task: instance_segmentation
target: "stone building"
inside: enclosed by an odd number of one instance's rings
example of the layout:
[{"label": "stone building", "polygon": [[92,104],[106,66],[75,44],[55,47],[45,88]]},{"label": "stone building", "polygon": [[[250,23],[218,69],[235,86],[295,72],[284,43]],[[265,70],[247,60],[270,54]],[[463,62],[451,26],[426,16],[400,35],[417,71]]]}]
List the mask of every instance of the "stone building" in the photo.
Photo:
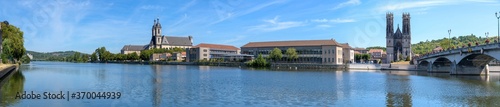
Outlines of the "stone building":
[{"label": "stone building", "polygon": [[224,59],[226,56],[231,55],[236,55],[240,54],[240,49],[236,47],[228,45],[214,44],[200,43],[202,44],[199,44],[190,49],[186,50],[186,58],[187,62],[192,62],[202,60],[218,59]]},{"label": "stone building", "polygon": [[411,33],[410,18],[410,14],[408,13],[403,13],[402,18],[402,22],[403,28],[401,32],[400,28],[398,23],[397,29],[394,33],[393,18],[393,13],[387,13],[386,16],[387,23],[386,30],[386,45],[387,59],[385,63],[388,63],[392,61],[404,60],[409,56],[411,60],[412,53],[411,48]]},{"label": "stone building", "polygon": [[[284,58],[276,62],[279,63],[289,63],[286,59],[285,51],[289,48],[295,48],[299,58],[290,63],[311,63],[332,64],[342,64],[350,60],[351,59],[350,55],[354,55],[354,51],[351,52],[351,47],[343,46],[349,44],[341,44],[337,42],[333,39],[329,40],[326,40],[306,40],[284,41],[280,41],[258,42],[251,42],[241,47],[242,54],[247,54],[254,55],[255,58],[260,54],[265,57],[268,57],[271,51],[275,48],[279,48],[282,52]],[[346,51],[349,47],[348,54],[343,52],[344,47]],[[348,58],[349,60],[343,60]],[[354,57],[351,58],[354,59]]]},{"label": "stone building", "polygon": [[160,48],[164,49],[168,49],[179,48],[184,49],[191,48],[193,43],[193,37],[191,36],[184,37],[178,36],[168,36],[162,35],[162,28],[159,19],[155,19],[152,28],[152,30],[151,35],[152,33],[151,39],[148,45],[126,45],[122,48],[121,53],[123,54],[134,53],[132,52],[140,53],[140,51],[148,49],[160,49]]}]

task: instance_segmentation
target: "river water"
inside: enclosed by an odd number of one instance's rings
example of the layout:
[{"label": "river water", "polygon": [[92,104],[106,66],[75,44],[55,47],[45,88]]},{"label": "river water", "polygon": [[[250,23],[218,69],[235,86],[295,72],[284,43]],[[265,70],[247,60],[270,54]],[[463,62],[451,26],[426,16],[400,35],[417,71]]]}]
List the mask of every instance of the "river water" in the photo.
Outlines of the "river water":
[{"label": "river water", "polygon": [[[23,66],[2,84],[0,96],[0,106],[70,106],[74,107],[83,106],[211,106],[500,106],[500,73],[493,72],[490,76],[450,76],[446,73],[436,74],[430,74],[425,72],[407,71],[278,71],[247,69],[232,67],[200,66],[170,65],[107,64],[83,63],[49,62],[34,62]],[[120,92],[121,95],[119,99],[92,98],[76,99],[69,96],[77,92]],[[17,95],[25,92],[42,95],[42,99],[20,99]],[[43,99],[45,92],[66,94],[64,99]]]}]

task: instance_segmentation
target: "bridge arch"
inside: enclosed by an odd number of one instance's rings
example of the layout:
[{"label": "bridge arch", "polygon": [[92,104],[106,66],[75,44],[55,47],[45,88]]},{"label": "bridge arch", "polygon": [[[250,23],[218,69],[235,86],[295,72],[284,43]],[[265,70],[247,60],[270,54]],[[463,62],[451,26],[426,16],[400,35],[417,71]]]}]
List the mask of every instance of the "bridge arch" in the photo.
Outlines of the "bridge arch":
[{"label": "bridge arch", "polygon": [[453,62],[447,58],[445,57],[439,57],[441,58],[437,58],[433,63],[432,61],[432,71],[429,72],[449,72],[451,71]]}]

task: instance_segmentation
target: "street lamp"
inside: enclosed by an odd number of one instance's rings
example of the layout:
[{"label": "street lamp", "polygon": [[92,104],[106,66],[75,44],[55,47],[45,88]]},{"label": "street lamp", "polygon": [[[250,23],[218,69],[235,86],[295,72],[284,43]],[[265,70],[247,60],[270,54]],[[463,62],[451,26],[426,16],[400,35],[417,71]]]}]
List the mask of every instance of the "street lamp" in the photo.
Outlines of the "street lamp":
[{"label": "street lamp", "polygon": [[495,13],[495,14],[497,18],[497,22],[498,26],[497,29],[498,27],[497,36],[497,42],[500,42],[500,16],[498,16],[498,12]]},{"label": "street lamp", "polygon": [[[449,43],[449,47],[451,47],[451,37],[450,39],[451,33],[451,29],[448,30],[449,36],[449,40],[450,38]],[[443,46],[443,48],[444,48],[444,47]]]}]

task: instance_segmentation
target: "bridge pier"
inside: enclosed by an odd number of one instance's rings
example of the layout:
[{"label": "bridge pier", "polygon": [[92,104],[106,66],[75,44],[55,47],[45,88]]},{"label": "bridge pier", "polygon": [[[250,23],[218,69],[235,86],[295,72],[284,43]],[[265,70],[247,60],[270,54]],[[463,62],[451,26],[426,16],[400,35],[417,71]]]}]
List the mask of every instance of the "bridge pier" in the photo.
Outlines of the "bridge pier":
[{"label": "bridge pier", "polygon": [[482,67],[466,66],[457,66],[455,70],[449,73],[452,75],[489,75],[489,66],[487,63],[486,65]]}]

